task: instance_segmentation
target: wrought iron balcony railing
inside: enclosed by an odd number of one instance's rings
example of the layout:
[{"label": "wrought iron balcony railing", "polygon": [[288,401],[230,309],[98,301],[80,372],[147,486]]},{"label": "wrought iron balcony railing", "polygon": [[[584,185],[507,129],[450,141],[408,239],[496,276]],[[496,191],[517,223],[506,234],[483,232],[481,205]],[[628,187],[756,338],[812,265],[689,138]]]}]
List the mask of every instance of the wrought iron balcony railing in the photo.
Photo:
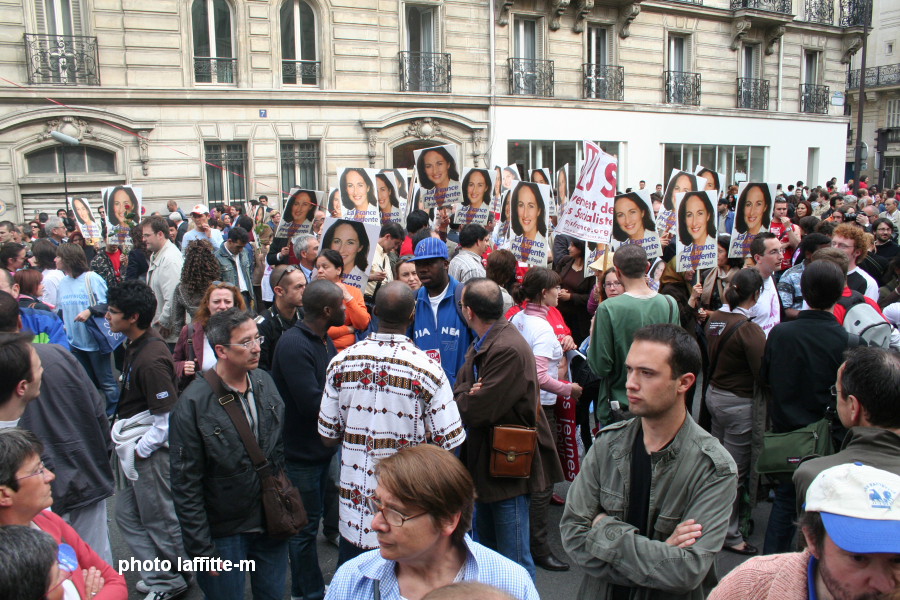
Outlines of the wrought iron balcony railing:
[{"label": "wrought iron balcony railing", "polygon": [[757,110],[768,110],[769,106],[769,84],[768,80],[764,80],[747,78],[737,78],[737,108]]},{"label": "wrought iron balcony railing", "polygon": [[703,0],[673,0],[673,1],[682,3],[687,4],[699,5],[702,6],[703,4]]},{"label": "wrought iron balcony railing", "polygon": [[32,84],[67,85],[100,85],[98,62],[98,46],[96,37],[76,36],[66,36],[25,33],[25,39],[28,75],[28,82]]},{"label": "wrought iron balcony railing", "polygon": [[447,53],[432,53],[403,51],[399,53],[400,65],[400,90],[406,92],[422,92],[451,93],[451,55]]},{"label": "wrought iron balcony railing", "polygon": [[665,71],[666,98],[665,102],[671,104],[678,104],[699,106],[701,93],[701,75],[698,73],[694,73],[679,71]]},{"label": "wrought iron balcony railing", "polygon": [[[865,84],[867,88],[889,86],[896,86],[900,85],[900,63],[896,64],[867,68],[865,72]],[[848,89],[858,89],[860,85],[860,70],[849,71],[848,78]]]},{"label": "wrought iron balcony railing", "polygon": [[792,14],[792,0],[731,0],[731,10],[751,9],[778,13],[787,15]]},{"label": "wrought iron balcony railing", "polygon": [[235,72],[236,62],[236,58],[196,57],[194,57],[194,74],[195,82],[200,83],[212,83],[231,84],[235,82],[234,76]]},{"label": "wrought iron balcony railing", "polygon": [[800,108],[802,113],[827,114],[830,100],[830,93],[829,86],[810,84],[801,84],[801,104]]},{"label": "wrought iron balcony railing", "polygon": [[550,97],[554,97],[554,63],[550,60],[544,60],[517,58],[508,58],[509,72],[509,95],[520,95]]},{"label": "wrought iron balcony railing", "polygon": [[805,0],[804,21],[830,25],[834,23],[834,7],[833,0]]},{"label": "wrought iron balcony railing", "polygon": [[319,85],[320,61],[299,60],[282,60],[282,77],[284,84]]},{"label": "wrought iron balcony railing", "polygon": [[584,98],[617,101],[622,101],[624,96],[624,68],[620,66],[583,63],[583,80]]},{"label": "wrought iron balcony railing", "polygon": [[872,19],[872,0],[841,0],[840,4],[841,9],[839,26],[843,27],[862,27],[866,21],[871,28]]}]

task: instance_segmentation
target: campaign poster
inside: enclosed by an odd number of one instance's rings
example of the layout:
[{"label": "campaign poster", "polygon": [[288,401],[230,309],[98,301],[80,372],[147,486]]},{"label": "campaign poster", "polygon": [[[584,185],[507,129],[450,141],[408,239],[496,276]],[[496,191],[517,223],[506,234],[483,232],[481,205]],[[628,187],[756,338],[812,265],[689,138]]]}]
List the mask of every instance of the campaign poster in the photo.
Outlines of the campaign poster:
[{"label": "campaign poster", "polygon": [[382,170],[375,175],[376,185],[376,190],[380,220],[380,224],[384,225],[392,222],[401,223],[403,219],[402,217],[405,213],[405,198],[401,198],[397,184],[396,176],[393,170]]},{"label": "campaign poster", "polygon": [[614,253],[610,245],[593,242],[586,242],[586,248],[587,256],[585,262],[584,273],[584,277],[596,276],[598,277],[608,269],[613,266],[613,257]]},{"label": "campaign poster", "polygon": [[717,198],[722,197],[727,189],[725,182],[725,175],[716,171],[701,165],[696,168],[695,174],[698,182],[698,189],[707,191],[714,190],[716,191]]},{"label": "campaign poster", "polygon": [[569,164],[567,163],[556,171],[555,192],[557,206],[561,209],[564,207],[568,197],[568,182]]},{"label": "campaign poster", "polygon": [[696,271],[712,268],[717,265],[717,214],[716,210],[717,190],[703,190],[676,194],[676,272],[683,272],[691,270]]},{"label": "campaign poster", "polygon": [[670,234],[674,234],[676,217],[674,203],[674,194],[700,190],[697,175],[676,169],[673,169],[664,192],[663,199],[663,206],[656,218],[656,229],[660,237]]},{"label": "campaign poster", "polygon": [[365,168],[344,168],[339,171],[339,184],[341,203],[341,218],[377,225],[381,223],[378,207],[376,185],[375,185],[377,170]]},{"label": "campaign poster", "polygon": [[499,217],[496,221],[495,226],[495,233],[494,238],[498,241],[499,245],[504,245],[505,241],[509,239],[509,235],[511,219],[510,212],[510,191],[503,191],[498,201],[494,201],[499,207]]},{"label": "campaign poster", "polygon": [[131,228],[140,222],[142,192],[141,188],[135,188],[131,186],[116,186],[101,189],[102,202],[106,212],[107,234],[106,245],[113,244],[119,245],[123,250],[132,247]]},{"label": "campaign poster", "polygon": [[501,173],[502,191],[511,191],[517,182],[521,180],[521,176],[516,163],[503,168]]},{"label": "campaign poster", "polygon": [[492,207],[492,198],[496,173],[495,171],[486,169],[466,168],[463,172],[462,187],[463,199],[454,216],[453,222],[460,225],[475,223],[486,227],[489,220]]},{"label": "campaign poster", "polygon": [[735,206],[735,217],[731,233],[731,241],[728,254],[728,258],[741,258],[750,255],[750,246],[753,240],[759,233],[768,231],[772,221],[772,216],[774,208],[775,188],[774,184],[754,182],[742,182],[739,187],[738,196]]},{"label": "campaign poster", "polygon": [[326,214],[335,218],[341,218],[343,211],[343,205],[340,190],[337,188],[331,188],[328,193],[328,196],[326,208]]},{"label": "campaign poster", "polygon": [[613,209],[612,244],[616,249],[624,245],[633,244],[641,245],[647,253],[648,259],[653,259],[662,256],[662,248],[653,215],[652,204],[648,190],[637,190],[624,194],[616,195],[613,202]]},{"label": "campaign poster", "polygon": [[617,182],[617,158],[603,151],[595,142],[583,141],[585,159],[576,186],[560,211],[556,233],[566,235],[589,242],[609,244],[613,225],[612,211]]},{"label": "campaign poster", "polygon": [[342,283],[364,290],[368,281],[368,277],[375,254],[375,246],[379,238],[380,225],[366,223],[345,219],[336,219],[332,217],[327,217],[323,226],[324,233],[321,242],[321,249],[332,249],[338,252],[344,261]]},{"label": "campaign poster", "polygon": [[69,210],[73,212],[78,228],[85,240],[86,244],[99,248],[101,243],[102,226],[100,222],[96,219],[88,201],[86,198],[73,198],[69,197]]},{"label": "campaign poster", "polygon": [[511,239],[510,249],[519,261],[538,266],[546,266],[549,252],[548,235],[549,217],[547,207],[552,200],[551,186],[529,182],[519,181],[509,194]]},{"label": "campaign poster", "polygon": [[296,235],[304,233],[313,233],[313,224],[316,211],[325,206],[326,196],[325,192],[296,188],[292,188],[283,213],[282,217],[274,237],[291,239]]},{"label": "campaign poster", "polygon": [[424,190],[424,205],[426,210],[435,207],[440,207],[446,204],[453,204],[462,202],[462,192],[460,182],[458,148],[454,145],[445,145],[414,151],[416,170],[415,178],[418,187]]}]

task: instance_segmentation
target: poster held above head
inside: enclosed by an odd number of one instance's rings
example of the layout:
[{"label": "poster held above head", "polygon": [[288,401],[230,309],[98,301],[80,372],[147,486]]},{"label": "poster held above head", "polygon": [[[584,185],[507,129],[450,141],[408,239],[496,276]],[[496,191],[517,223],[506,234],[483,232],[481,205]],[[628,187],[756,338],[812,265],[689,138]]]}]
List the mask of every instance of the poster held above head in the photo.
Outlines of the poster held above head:
[{"label": "poster held above head", "polygon": [[612,228],[613,247],[617,248],[623,245],[634,244],[642,245],[650,259],[662,256],[662,248],[654,221],[651,201],[647,190],[638,190],[615,196],[613,203],[613,214],[614,220]]},{"label": "poster held above head", "polygon": [[401,215],[405,214],[405,200],[399,196],[396,177],[393,170],[383,170],[375,175],[376,196],[377,196],[380,219],[380,224],[384,225],[392,222],[401,223],[402,219]]},{"label": "poster held above head", "polygon": [[458,203],[462,201],[462,195],[459,172],[459,152],[457,146],[450,144],[417,150],[413,152],[416,165],[416,182],[420,188],[424,190],[424,202],[426,210],[436,206]]},{"label": "poster held above head", "polygon": [[516,182],[520,181],[522,178],[517,164],[514,163],[502,169],[501,178],[501,189],[505,191],[510,191],[515,186]]},{"label": "poster held above head", "polygon": [[275,238],[292,238],[296,235],[303,233],[311,233],[316,211],[325,205],[325,192],[296,188],[292,188],[289,195],[282,218],[275,233]]},{"label": "poster held above head", "polygon": [[614,253],[610,245],[606,244],[599,244],[595,242],[586,242],[587,256],[584,262],[584,277],[588,277],[601,274],[614,265],[612,260]]},{"label": "poster held above head", "polygon": [[669,235],[674,235],[676,218],[674,202],[674,194],[700,190],[700,186],[697,175],[677,169],[673,169],[664,192],[663,199],[663,207],[659,212],[656,219],[656,227],[658,234],[662,237]]},{"label": "poster held above head", "polygon": [[716,197],[716,190],[700,191],[676,194],[677,233],[676,242],[676,272],[693,271],[712,268],[717,265]]},{"label": "poster held above head", "polygon": [[462,225],[476,223],[486,227],[492,208],[492,192],[496,175],[495,170],[467,168],[463,170],[462,187],[463,196],[462,203],[457,209],[454,219],[454,223]]},{"label": "poster held above head", "polygon": [[537,168],[529,171],[529,180],[532,182],[547,185],[552,185],[552,181],[550,175],[550,170],[546,168]]},{"label": "poster held above head", "polygon": [[131,186],[115,186],[101,189],[102,204],[106,211],[107,233],[106,244],[118,244],[123,250],[132,247],[131,228],[140,222],[142,193],[141,188],[135,188]]},{"label": "poster held above head", "polygon": [[100,222],[96,220],[87,198],[69,198],[68,208],[75,216],[75,220],[79,229],[87,244],[99,248],[101,241],[102,228]]},{"label": "poster held above head", "polygon": [[617,182],[617,158],[603,151],[595,142],[583,141],[585,159],[576,186],[569,195],[568,201],[561,207],[555,232],[589,242],[608,244],[610,240],[613,226],[613,203]]},{"label": "poster held above head", "polygon": [[739,187],[738,195],[735,207],[735,217],[731,234],[731,243],[728,254],[728,258],[742,258],[748,256],[751,243],[759,233],[768,231],[772,221],[772,215],[774,210],[775,184],[752,182],[742,182]]},{"label": "poster held above head", "polygon": [[725,184],[725,177],[723,173],[717,172],[712,169],[699,165],[694,173],[697,175],[698,189],[707,191],[714,190],[716,191],[717,198],[722,196],[728,188]]},{"label": "poster held above head", "polygon": [[381,226],[344,219],[336,219],[332,217],[327,217],[323,225],[323,235],[321,243],[321,249],[332,249],[338,252],[344,261],[343,283],[364,290],[367,283],[375,253],[375,246],[378,240]]},{"label": "poster held above head", "polygon": [[343,208],[340,190],[339,188],[329,188],[328,197],[326,208],[326,215],[336,218],[340,218],[343,213]]},{"label": "poster held above head", "polygon": [[401,201],[408,199],[408,173],[407,169],[381,169],[379,173],[389,173],[393,174],[398,197]]},{"label": "poster held above head", "polygon": [[530,265],[545,266],[548,261],[549,248],[547,238],[549,219],[547,207],[552,200],[551,186],[521,181],[513,189],[509,196],[511,231],[510,249],[518,261],[527,263]]},{"label": "poster held above head", "polygon": [[381,221],[378,209],[376,185],[377,169],[359,168],[344,168],[339,171],[339,185],[341,200],[341,217],[346,219],[363,222],[375,225],[379,225]]}]

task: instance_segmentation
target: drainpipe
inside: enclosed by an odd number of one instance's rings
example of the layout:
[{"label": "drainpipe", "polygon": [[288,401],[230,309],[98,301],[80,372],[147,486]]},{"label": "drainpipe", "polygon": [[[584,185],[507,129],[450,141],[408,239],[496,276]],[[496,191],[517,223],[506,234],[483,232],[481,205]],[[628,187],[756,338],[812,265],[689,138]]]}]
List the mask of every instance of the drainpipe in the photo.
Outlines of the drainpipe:
[{"label": "drainpipe", "polygon": [[488,129],[487,150],[486,154],[490,156],[490,162],[486,162],[486,167],[491,169],[496,160],[493,155],[493,146],[495,135],[494,129],[495,115],[494,101],[496,81],[496,66],[495,62],[496,58],[495,21],[495,0],[489,0],[489,21],[488,25],[489,29],[489,103],[488,112],[489,120]]},{"label": "drainpipe", "polygon": [[781,113],[782,107],[782,77],[783,71],[784,49],[784,38],[782,37],[779,41],[779,55],[778,64],[777,87],[777,111]]}]

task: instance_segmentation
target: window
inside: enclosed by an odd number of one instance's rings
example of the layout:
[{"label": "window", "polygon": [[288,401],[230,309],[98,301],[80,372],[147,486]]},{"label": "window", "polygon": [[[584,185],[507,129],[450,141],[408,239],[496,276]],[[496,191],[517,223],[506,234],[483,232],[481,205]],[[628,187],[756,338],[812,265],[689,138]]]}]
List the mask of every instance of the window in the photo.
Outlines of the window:
[{"label": "window", "polygon": [[748,44],[743,46],[742,65],[742,77],[748,79],[761,79],[760,45],[756,44]]},{"label": "window", "polygon": [[[568,190],[573,189],[584,161],[582,141],[542,140],[508,140],[507,164],[516,164],[521,165],[526,176],[529,170],[539,168],[546,168],[550,170],[555,183],[557,171],[567,164],[569,165],[568,174]],[[619,142],[613,141],[600,141],[596,143],[607,153],[618,156],[619,152]]]},{"label": "window", "polygon": [[72,148],[51,147],[35,151],[25,156],[27,172],[31,175],[62,174],[65,166],[65,173],[70,174],[104,173],[105,174],[116,173],[116,158],[115,154],[102,149],[85,146],[77,146]]},{"label": "window", "polygon": [[894,47],[894,43],[892,42],[886,42],[885,47],[885,54],[889,56],[893,54]]},{"label": "window", "polygon": [[528,18],[516,17],[514,24],[514,57],[522,59],[534,60],[542,58],[542,31],[538,24],[537,20]]},{"label": "window", "polygon": [[615,37],[609,26],[593,25],[587,28],[586,44],[587,44],[584,68],[584,98],[622,101],[624,93],[624,69],[613,64],[612,47],[611,41]]},{"label": "window", "polygon": [[887,117],[886,126],[889,128],[900,128],[900,99],[895,99],[887,101]]},{"label": "window", "polygon": [[692,61],[690,36],[682,34],[670,34],[668,38],[667,70],[664,74],[665,80],[665,103],[699,106],[701,90],[700,74],[691,72]]},{"label": "window", "polygon": [[509,59],[510,73],[510,94],[553,97],[553,61],[543,60],[543,22],[537,18],[515,17],[513,24],[513,43],[512,54]]},{"label": "window", "polygon": [[683,72],[690,71],[690,65],[689,54],[690,50],[688,37],[681,35],[669,35],[668,70],[670,71]]},{"label": "window", "polygon": [[194,0],[192,6],[192,20],[194,63],[194,77],[196,83],[234,83],[235,65],[231,19],[231,10],[226,0]]},{"label": "window", "polygon": [[885,172],[884,184],[886,189],[892,187],[897,184],[900,184],[900,157],[893,156],[895,157],[884,157],[884,174]]},{"label": "window", "polygon": [[400,77],[401,91],[449,93],[451,81],[450,53],[440,53],[439,18],[439,8],[434,6],[406,5],[405,10],[406,50],[401,53]]},{"label": "window", "polygon": [[608,27],[598,26],[592,26],[588,28],[587,45],[588,43],[586,62],[597,65],[607,65],[611,64],[609,42],[610,37]]},{"label": "window", "polygon": [[318,189],[319,155],[318,144],[314,142],[281,142],[281,186],[283,190],[288,191],[295,186],[307,189]]},{"label": "window", "polygon": [[35,0],[36,23],[39,31],[50,35],[65,36],[82,35],[83,31],[82,22],[82,14],[80,0]]},{"label": "window", "polygon": [[82,16],[81,0],[36,0],[34,4],[37,33],[26,33],[25,37],[29,83],[38,84],[69,85],[100,85],[96,38],[85,37]]},{"label": "window", "polygon": [[432,53],[437,52],[436,35],[436,9],[432,7],[409,5],[406,9],[407,41],[407,48],[409,52],[420,53]]},{"label": "window", "polygon": [[318,85],[319,65],[317,54],[316,23],[315,14],[309,3],[304,0],[286,0],[282,5],[280,12],[282,54],[282,71],[283,83],[291,84]]},{"label": "window", "polygon": [[247,154],[246,145],[242,143],[206,143],[205,148],[205,160],[210,164],[206,164],[207,186],[207,200],[209,205],[216,206],[246,200]]},{"label": "window", "polygon": [[817,85],[819,81],[819,61],[821,53],[819,51],[809,50],[805,50],[804,53],[802,80],[804,84],[811,85]]},{"label": "window", "polygon": [[663,180],[666,180],[673,168],[692,172],[700,165],[709,168],[715,168],[716,171],[724,174],[726,182],[735,183],[742,181],[764,181],[766,148],[754,146],[722,146],[687,144],[665,144]]}]

